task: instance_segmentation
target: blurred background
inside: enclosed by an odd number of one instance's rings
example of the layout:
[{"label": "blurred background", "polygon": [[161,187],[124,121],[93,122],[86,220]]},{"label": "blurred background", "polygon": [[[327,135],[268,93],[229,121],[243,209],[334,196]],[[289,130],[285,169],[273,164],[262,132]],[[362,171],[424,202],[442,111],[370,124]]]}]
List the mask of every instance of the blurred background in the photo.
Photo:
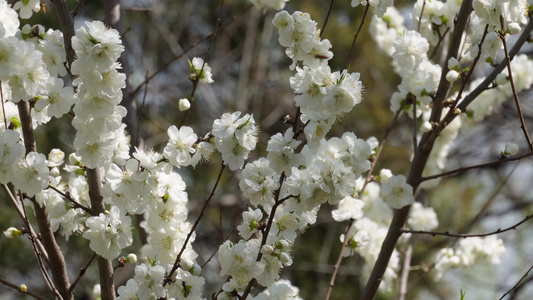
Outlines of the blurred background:
[{"label": "blurred background", "polygon": [[[246,0],[225,0],[220,15],[221,28],[215,37],[206,38],[214,32],[221,1],[193,0],[164,1],[133,0],[122,3],[123,39],[127,53],[123,58],[130,64],[128,79],[138,108],[140,147],[151,148],[161,152],[168,139],[166,128],[179,124],[183,116],[178,107],[178,100],[191,94],[193,85],[189,78],[189,61],[194,57],[205,57],[207,49],[211,47],[206,61],[212,69],[214,84],[199,85],[184,124],[192,127],[199,136],[208,133],[214,120],[226,112],[240,111],[253,114],[261,130],[258,147],[248,162],[265,155],[266,144],[271,135],[284,130],[283,118],[296,112],[288,79],[294,74],[288,67],[291,63],[278,43],[277,30],[270,24],[275,12],[257,10]],[[528,189],[533,178],[530,160],[462,173],[443,180],[435,191],[420,192],[418,199],[437,210],[440,225],[438,231],[457,232],[468,228],[472,232],[490,231],[512,225],[531,213],[532,194]],[[412,266],[419,266],[411,272],[408,299],[459,299],[460,290],[466,291],[466,299],[497,299],[523,275],[532,261],[531,226],[526,223],[518,230],[499,236],[506,241],[507,252],[501,267],[481,266],[468,270],[451,270],[440,282],[434,283],[427,267],[432,263],[439,248],[452,246],[458,240],[444,237],[415,236]],[[348,62],[350,72],[360,72],[364,88],[363,101],[350,113],[342,116],[328,136],[339,136],[346,131],[352,131],[359,137],[365,139],[374,136],[381,140],[394,115],[389,108],[389,99],[401,80],[392,70],[389,57],[379,51],[367,31],[371,16],[369,12]],[[341,246],[339,237],[347,224],[334,222],[331,216],[331,207],[325,205],[320,212],[317,223],[299,236],[293,250],[294,264],[283,271],[282,278],[287,278],[300,289],[300,296],[305,299],[323,299]],[[513,102],[508,101],[484,122],[461,132],[450,154],[448,170],[497,159],[506,141],[513,141],[526,150]],[[199,263],[207,262],[220,243],[231,231],[247,203],[238,190],[239,172],[226,172],[214,198],[198,228],[194,249],[200,254]],[[17,284],[24,283],[33,291],[40,291],[44,297],[51,299],[51,294],[46,290],[29,241],[23,238],[7,240],[2,234],[0,238],[0,277]],[[351,8],[350,1],[336,1],[322,37],[331,40],[334,56],[329,64],[333,71],[340,70],[347,59],[352,40],[362,20],[364,7]],[[402,115],[396,124],[376,168],[388,167],[395,174],[405,174],[409,171],[412,147],[412,120]],[[215,155],[211,161],[195,168],[178,170],[188,185],[190,220],[194,221],[216,178],[221,160]],[[339,271],[331,299],[357,299],[366,279],[362,274],[363,259],[356,255],[345,259]],[[71,154],[74,134],[69,115],[38,128],[38,150],[45,154],[55,147]],[[68,242],[59,237],[73,279],[92,254],[87,240],[73,235]],[[321,29],[331,1],[290,0],[284,8],[291,13],[297,10],[308,12]],[[76,289],[76,299],[92,299],[91,292],[97,280],[96,264],[92,264]],[[87,1],[76,21],[76,27],[82,26],[85,20],[104,19],[103,1]],[[0,228],[19,227],[23,225],[3,194],[0,198]],[[205,298],[219,289],[224,280],[218,275],[216,257],[205,266],[203,274],[208,282]],[[48,12],[35,14],[28,22],[59,29],[51,1],[44,1]],[[521,97],[527,123],[533,128],[531,93],[523,93]],[[118,287],[131,278],[133,267],[117,270],[115,278]],[[20,295],[0,284],[0,299],[24,299]],[[512,299],[526,299],[533,291],[526,283]],[[407,19],[414,1],[400,1],[397,5]],[[134,245],[124,250],[125,255],[139,248],[140,242],[137,234]],[[394,299],[393,293],[379,295],[377,299]],[[145,84],[146,77],[158,72]],[[68,1],[72,9],[76,1]]]}]

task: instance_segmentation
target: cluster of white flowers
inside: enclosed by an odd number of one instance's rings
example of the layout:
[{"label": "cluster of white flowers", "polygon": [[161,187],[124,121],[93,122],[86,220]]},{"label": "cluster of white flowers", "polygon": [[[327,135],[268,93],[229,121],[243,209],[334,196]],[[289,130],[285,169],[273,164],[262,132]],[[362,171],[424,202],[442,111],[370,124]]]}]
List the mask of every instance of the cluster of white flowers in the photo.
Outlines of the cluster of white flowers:
[{"label": "cluster of white flowers", "polygon": [[102,257],[109,259],[114,259],[119,255],[122,249],[130,245],[133,241],[131,229],[131,221],[130,217],[125,215],[118,207],[114,206],[109,212],[102,213],[98,216],[88,218],[86,222],[87,230],[83,233],[83,237],[90,240],[90,248]]},{"label": "cluster of white flowers", "polygon": [[211,67],[201,58],[196,57],[191,61],[193,62],[189,61],[190,73],[189,78],[194,81],[198,78],[199,82],[206,84],[209,84],[215,82],[212,78]]},{"label": "cluster of white flowers", "polygon": [[387,10],[387,8],[392,7],[393,3],[394,5],[394,0],[352,0],[351,3],[351,7],[356,7],[360,4],[366,6],[368,5],[373,8],[374,13],[376,16],[381,18]]},{"label": "cluster of white flowers", "polygon": [[312,20],[308,13],[297,11],[291,15],[286,11],[280,11],[275,16],[272,22],[279,32],[279,43],[283,46],[287,48],[285,52],[289,58],[291,58],[293,62],[289,68],[293,71],[299,61],[303,61],[303,64],[313,69],[318,67],[327,65],[327,61],[332,58],[333,53],[329,50],[332,46],[328,39],[320,40],[320,31],[316,27],[316,22]]},{"label": "cluster of white flowers", "polygon": [[221,118],[214,121],[212,131],[216,148],[221,153],[224,163],[232,170],[241,169],[251,150],[255,149],[257,142],[258,129],[252,115],[247,114],[240,118],[241,112],[238,111],[233,113],[224,113]]},{"label": "cluster of white flowers", "polygon": [[86,22],[84,27],[79,28],[72,40],[72,45],[78,58],[72,63],[71,72],[78,77],[72,83],[77,86],[76,103],[74,109],[75,117],[71,123],[77,130],[74,145],[84,165],[90,168],[101,166],[107,166],[114,160],[122,162],[129,157],[129,139],[125,133],[122,119],[126,114],[125,108],[119,105],[122,98],[122,93],[121,89],[125,87],[125,74],[118,72],[120,65],[117,61],[124,49],[117,30],[108,28],[105,24],[99,21],[92,22]]},{"label": "cluster of white flowers", "polygon": [[290,0],[250,0],[251,3],[258,9],[264,9],[271,8],[278,11],[284,8],[286,3]]},{"label": "cluster of white flowers", "polygon": [[420,34],[426,38],[431,45],[435,46],[443,38],[445,33],[454,29],[454,19],[459,11],[461,1],[454,0],[445,2],[437,0],[429,1],[418,0],[415,4],[411,13],[411,17],[416,27],[420,22]]},{"label": "cluster of white flowers", "polygon": [[465,239],[461,239],[456,249],[448,248],[444,248],[440,250],[436,257],[435,272],[436,279],[440,279],[447,270],[451,268],[467,267],[471,267],[476,264],[480,263],[499,264],[503,255],[505,254],[505,247],[502,240],[497,238],[494,236],[489,236],[487,237],[470,237]]}]

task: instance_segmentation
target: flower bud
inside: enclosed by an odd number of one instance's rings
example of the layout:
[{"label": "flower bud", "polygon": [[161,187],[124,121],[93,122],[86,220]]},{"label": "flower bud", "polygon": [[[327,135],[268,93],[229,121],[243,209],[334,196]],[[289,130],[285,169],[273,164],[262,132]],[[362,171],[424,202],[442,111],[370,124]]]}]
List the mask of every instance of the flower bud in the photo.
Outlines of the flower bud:
[{"label": "flower bud", "polygon": [[507,75],[503,73],[501,73],[497,75],[495,81],[498,85],[502,85],[507,83],[508,79],[507,80]]},{"label": "flower bud", "polygon": [[454,70],[450,70],[446,75],[446,80],[449,82],[454,82],[459,78],[459,74],[458,72]]},{"label": "flower bud", "polygon": [[287,265],[288,264],[292,264],[292,260],[289,255],[288,253],[284,252],[280,253],[280,254],[279,258],[282,263]]},{"label": "flower bud", "polygon": [[194,262],[192,260],[188,259],[182,259],[180,263],[181,268],[186,271],[188,271],[194,266]]},{"label": "flower bud", "polygon": [[128,253],[128,257],[127,255],[126,261],[133,264],[137,262],[137,257],[134,253],[130,253],[129,255]]},{"label": "flower bud", "polygon": [[261,250],[262,255],[263,254],[267,254],[266,255],[270,254],[274,252],[274,248],[270,245],[264,245]]},{"label": "flower bud", "polygon": [[71,153],[68,158],[71,165],[80,165],[81,163],[81,157],[75,154],[76,153]]},{"label": "flower bud", "polygon": [[11,227],[4,231],[4,236],[5,234],[6,238],[12,238],[20,236],[22,233],[21,231],[14,227]]},{"label": "flower bud", "polygon": [[185,111],[189,109],[191,105],[189,100],[185,98],[181,98],[183,99],[180,99],[178,104],[180,112],[181,111]]},{"label": "flower bud", "polygon": [[48,157],[48,165],[52,167],[61,166],[59,165],[63,164],[65,156],[65,153],[59,149],[52,149],[49,154]]},{"label": "flower bud", "polygon": [[505,148],[503,152],[504,157],[505,156],[510,155],[512,156],[517,154],[519,150],[519,147],[515,143],[509,142],[507,144],[506,142]]},{"label": "flower bud", "polygon": [[389,182],[388,181],[390,177],[391,178],[393,175],[391,171],[392,170],[386,169],[381,169],[380,171],[379,178],[381,183]]},{"label": "flower bud", "polygon": [[458,60],[454,57],[451,57],[448,61],[448,69],[453,70],[459,70],[459,64]]},{"label": "flower bud", "polygon": [[19,290],[20,288],[20,291],[25,293],[26,291],[27,293],[27,286],[25,284],[21,284]]},{"label": "flower bud", "polygon": [[520,25],[518,23],[512,22],[514,23],[510,23],[508,28],[511,35],[514,35],[520,33],[521,29]]}]

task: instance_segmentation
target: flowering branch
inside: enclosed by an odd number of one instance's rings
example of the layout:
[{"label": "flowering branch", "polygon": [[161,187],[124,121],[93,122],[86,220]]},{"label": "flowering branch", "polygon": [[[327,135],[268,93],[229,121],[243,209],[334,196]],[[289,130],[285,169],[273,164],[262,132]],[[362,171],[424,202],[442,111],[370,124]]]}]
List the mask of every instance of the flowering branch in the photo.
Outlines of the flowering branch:
[{"label": "flowering branch", "polygon": [[[381,282],[398,239],[401,234],[401,229],[404,225],[407,219],[411,205],[409,205],[395,211],[394,216],[382,246],[377,260],[361,296],[361,300],[373,299]],[[439,133],[435,128],[428,133],[424,134],[420,142],[420,146],[415,153],[407,181],[413,188],[413,193],[417,189],[419,182],[435,140]],[[472,11],[472,0],[464,0],[461,6],[450,44],[448,53],[448,57],[456,57],[459,49],[461,38],[469,16]],[[446,64],[443,69],[441,78],[435,99],[433,99],[433,111],[432,109],[430,120],[439,122],[442,109],[442,103],[447,95],[451,85],[445,78],[448,69]]]},{"label": "flowering branch", "polygon": [[[72,298],[72,294],[68,292],[68,286],[70,285],[63,255],[57,243],[50,226],[50,222],[45,207],[41,207],[33,198],[32,200],[40,233],[42,243],[49,257],[48,261],[53,277],[53,285],[50,281],[50,286],[54,292],[61,298],[65,300]],[[19,101],[18,105],[17,103],[26,149],[26,154],[37,151],[35,142],[30,111],[30,104],[26,101]],[[40,268],[44,271],[44,265]],[[47,277],[45,271],[43,276]],[[22,203],[22,209],[25,209]],[[36,250],[34,245],[34,251]]]},{"label": "flowering branch", "polygon": [[[379,145],[378,149],[373,160],[372,159],[371,165],[364,182],[363,186],[357,195],[360,197],[362,196],[368,184],[372,179],[372,174],[376,164],[379,159],[381,153],[384,145],[393,129],[396,122],[403,109],[403,105],[396,112],[390,124],[386,130],[383,138]],[[343,257],[343,253],[349,242],[348,233],[353,224],[355,220],[354,219],[350,219],[348,226],[345,232],[345,238],[341,246],[334,268],[333,272],[330,279],[326,296],[325,300],[328,300],[331,294],[335,282],[336,276],[340,267]]]},{"label": "flowering branch", "polygon": [[[214,40],[218,32],[221,19],[221,15],[224,2],[224,0],[222,0],[220,4],[219,9],[218,15],[214,31],[212,36],[213,38],[209,44],[208,49],[207,49],[203,59],[202,65],[198,74],[203,74],[204,70],[206,66],[207,60],[208,57],[213,44],[214,44]],[[201,78],[201,76],[195,76],[193,82],[193,87],[192,91],[189,98],[193,99],[197,88]],[[188,110],[185,110],[183,114],[180,122],[177,129],[181,128],[184,123]]]}]

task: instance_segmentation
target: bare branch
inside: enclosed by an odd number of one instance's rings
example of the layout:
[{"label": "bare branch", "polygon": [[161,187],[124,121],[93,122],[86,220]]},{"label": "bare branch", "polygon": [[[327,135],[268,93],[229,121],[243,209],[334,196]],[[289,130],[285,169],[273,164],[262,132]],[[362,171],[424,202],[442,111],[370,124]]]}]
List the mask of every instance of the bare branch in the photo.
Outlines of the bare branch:
[{"label": "bare branch", "polygon": [[334,5],[334,1],[336,0],[331,0],[330,3],[326,17],[324,23],[320,32],[320,36],[321,38],[324,32],[329,19],[329,17]]},{"label": "bare branch", "polygon": [[201,211],[195,222],[187,236],[181,249],[177,256],[173,266],[170,272],[165,276],[164,285],[166,285],[171,282],[173,273],[175,272],[180,265],[181,257],[187,246],[191,237],[199,223],[201,218],[202,218],[208,204],[213,197],[217,187],[219,183],[223,172],[225,168],[225,164],[222,164],[221,168],[216,181],[211,192],[209,196],[205,201]]},{"label": "bare branch", "polygon": [[343,65],[343,69],[346,69],[348,65],[349,59],[353,50],[354,46],[361,29],[363,25],[369,9],[370,4],[365,7],[365,10],[360,24],[356,33],[353,38],[351,46],[346,59]]},{"label": "bare branch", "polygon": [[[511,59],[509,55],[507,44],[504,33],[499,31],[499,36],[503,44],[508,73],[509,80],[512,90],[515,103],[519,117],[521,125],[521,127],[531,152],[533,152],[533,144],[529,135],[525,122],[522,110],[514,82],[511,67]],[[504,24],[503,18],[504,17],[500,16],[500,21],[503,31]]]},{"label": "bare branch", "polygon": [[69,288],[69,290],[71,293],[73,292],[75,287],[80,280],[81,279],[92,262],[97,255],[98,254],[94,253],[84,266],[80,269],[80,272]]},{"label": "bare branch", "polygon": [[509,227],[503,229],[499,228],[494,231],[486,233],[470,234],[462,234],[445,232],[423,231],[418,231],[405,229],[401,229],[400,232],[403,233],[422,234],[434,236],[441,236],[458,237],[462,238],[475,237],[483,237],[498,234],[517,229],[517,227],[524,223],[533,217],[533,215],[527,215],[524,219],[517,223]]},{"label": "bare branch", "polygon": [[463,167],[445,172],[438,174],[430,176],[422,177],[420,178],[419,183],[429,180],[464,172],[468,170],[481,168],[488,167],[508,162],[520,160],[522,159],[533,155],[531,152],[526,154],[518,156],[510,157],[489,162],[481,164],[465,167]]}]

